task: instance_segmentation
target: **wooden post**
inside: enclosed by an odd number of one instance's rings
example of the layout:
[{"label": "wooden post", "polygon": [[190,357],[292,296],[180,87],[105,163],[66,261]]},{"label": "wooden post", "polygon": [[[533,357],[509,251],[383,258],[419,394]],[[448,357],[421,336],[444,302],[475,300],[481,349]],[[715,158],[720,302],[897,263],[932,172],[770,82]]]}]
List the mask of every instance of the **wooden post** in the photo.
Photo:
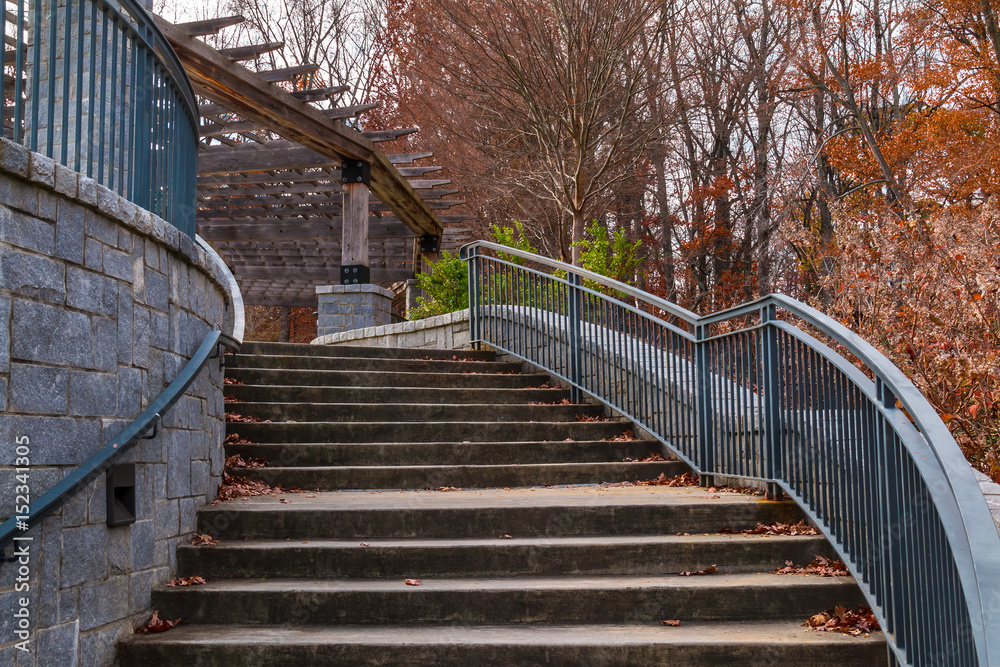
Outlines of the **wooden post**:
[{"label": "wooden post", "polygon": [[341,284],[370,283],[369,238],[369,182],[367,166],[362,162],[345,161],[342,170],[343,193],[342,252],[341,265],[342,269]]}]

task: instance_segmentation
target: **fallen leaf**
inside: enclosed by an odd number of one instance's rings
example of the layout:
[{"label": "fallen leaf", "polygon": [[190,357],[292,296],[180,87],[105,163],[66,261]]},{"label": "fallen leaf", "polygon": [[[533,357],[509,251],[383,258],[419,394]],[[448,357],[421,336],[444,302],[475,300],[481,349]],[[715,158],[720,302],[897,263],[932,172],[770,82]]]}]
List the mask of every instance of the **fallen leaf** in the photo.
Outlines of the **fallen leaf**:
[{"label": "fallen leaf", "polygon": [[187,577],[181,577],[173,579],[168,583],[168,586],[173,587],[187,586],[198,585],[202,585],[207,583],[205,579],[199,576],[191,576]]},{"label": "fallen leaf", "polygon": [[694,576],[705,575],[718,574],[718,567],[714,564],[704,569],[697,571],[684,571],[679,573],[680,576]]},{"label": "fallen leaf", "polygon": [[279,502],[283,504],[290,504],[290,501],[286,499],[282,498],[278,500],[280,501]]},{"label": "fallen leaf", "polygon": [[507,534],[502,534],[498,536],[498,539],[513,539],[511,535]]},{"label": "fallen leaf", "polygon": [[421,580],[417,579],[406,579],[405,584],[409,586],[422,586],[423,584]]},{"label": "fallen leaf", "polygon": [[191,540],[190,544],[194,546],[209,546],[218,544],[219,540],[213,538],[211,533],[207,534],[194,534]]},{"label": "fallen leaf", "polygon": [[181,620],[181,618],[171,621],[158,618],[158,611],[154,610],[151,618],[146,625],[140,627],[135,629],[135,633],[141,634],[145,633],[164,632],[177,625]]},{"label": "fallen leaf", "polygon": [[660,624],[667,626],[676,627],[680,626],[681,622],[678,620],[663,620]]},{"label": "fallen leaf", "polygon": [[370,544],[365,542],[360,543],[361,546],[370,546]]},{"label": "fallen leaf", "polygon": [[881,630],[877,618],[869,607],[862,606],[857,611],[853,611],[841,604],[821,613],[810,616],[802,625],[820,631],[845,633],[854,636],[866,635],[871,632]]},{"label": "fallen leaf", "polygon": [[792,561],[785,561],[785,566],[774,571],[775,574],[793,574],[814,575],[824,577],[849,576],[850,573],[845,564],[839,560],[833,560],[817,555],[812,562],[803,567],[796,567]]}]

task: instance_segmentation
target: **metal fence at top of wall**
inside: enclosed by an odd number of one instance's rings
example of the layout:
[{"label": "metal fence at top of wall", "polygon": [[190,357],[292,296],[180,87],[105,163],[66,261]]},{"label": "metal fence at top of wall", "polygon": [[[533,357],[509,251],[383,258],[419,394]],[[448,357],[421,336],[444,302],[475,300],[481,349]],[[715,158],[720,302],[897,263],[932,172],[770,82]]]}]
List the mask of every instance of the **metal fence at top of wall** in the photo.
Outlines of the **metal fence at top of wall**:
[{"label": "metal fence at top of wall", "polygon": [[155,213],[193,238],[195,233],[195,197],[198,112],[193,90],[180,62],[148,13],[134,0],[7,0],[3,23],[5,40],[3,129],[4,136],[93,179],[141,207]]},{"label": "metal fence at top of wall", "polygon": [[792,299],[778,294],[710,316],[699,316],[640,290],[562,263],[490,243],[478,242],[463,247],[461,256],[469,261],[470,337],[527,360],[622,412],[662,441],[702,475],[749,478],[776,484],[808,513],[851,569],[885,631],[891,664],[946,666],[1000,665],[1000,536],[969,466],[949,432],[923,396],[888,359],[837,322]]}]

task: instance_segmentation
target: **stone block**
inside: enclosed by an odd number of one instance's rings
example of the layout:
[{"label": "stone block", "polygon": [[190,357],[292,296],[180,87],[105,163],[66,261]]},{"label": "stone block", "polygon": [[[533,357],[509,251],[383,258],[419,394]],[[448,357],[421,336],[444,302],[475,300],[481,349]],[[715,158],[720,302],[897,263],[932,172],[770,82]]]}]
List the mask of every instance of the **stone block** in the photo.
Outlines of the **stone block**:
[{"label": "stone block", "polygon": [[106,316],[114,316],[117,311],[118,282],[99,273],[78,268],[69,265],[66,269],[66,302],[68,306]]},{"label": "stone block", "polygon": [[84,265],[86,268],[94,271],[103,272],[103,249],[104,245],[95,239],[87,237],[84,242]]},{"label": "stone block", "polygon": [[79,618],[79,587],[67,588],[60,589],[59,594],[58,614],[60,623],[72,622]]},{"label": "stone block", "polygon": [[197,259],[197,247],[194,240],[189,235],[182,233],[178,233],[178,249],[182,255],[192,262]]},{"label": "stone block", "polygon": [[83,525],[87,523],[87,512],[88,498],[86,493],[81,492],[68,499],[63,505],[61,510],[63,526],[67,527]]},{"label": "stone block", "polygon": [[103,269],[106,274],[129,283],[131,283],[133,278],[131,254],[114,249],[106,245],[103,250]]},{"label": "stone block", "polygon": [[132,634],[133,630],[129,621],[123,620],[107,626],[98,628],[87,632],[81,632],[80,641],[80,664],[89,666],[106,665],[114,665],[117,651],[117,642],[121,639]]},{"label": "stone block", "polygon": [[39,414],[64,414],[67,408],[67,389],[69,374],[66,369],[27,364],[13,363],[10,369],[10,411]]},{"label": "stone block", "polygon": [[27,177],[29,173],[29,157],[30,153],[27,148],[17,143],[5,139],[0,142],[0,169],[23,177]]},{"label": "stone block", "polygon": [[96,205],[97,201],[97,182],[90,178],[80,175],[78,177],[78,196],[81,202],[91,205]]},{"label": "stone block", "polygon": [[[84,582],[102,579],[106,576],[106,558],[100,556],[108,551],[108,526],[99,524],[64,529],[63,534],[63,542],[60,583],[64,587],[75,586]],[[99,557],[83,557],[87,555],[96,555]]]},{"label": "stone block", "polygon": [[109,246],[116,247],[118,242],[118,225],[113,221],[93,211],[87,210],[85,216],[86,235],[96,239]]},{"label": "stone block", "polygon": [[20,181],[3,176],[0,180],[0,203],[32,216],[37,215],[39,189],[37,185],[29,182]]},{"label": "stone block", "polygon": [[167,480],[167,497],[172,498],[191,495],[190,446],[190,432],[178,428],[170,432],[170,437],[165,446],[169,469]]},{"label": "stone block", "polygon": [[128,419],[133,419],[139,415],[141,411],[142,385],[142,375],[139,369],[127,367],[121,367],[117,375],[117,405],[116,416]]},{"label": "stone block", "polygon": [[150,569],[133,573],[130,576],[129,591],[129,604],[128,611],[129,615],[149,612],[151,603],[151,593],[153,586],[153,573]]},{"label": "stone block", "polygon": [[58,215],[58,206],[62,198],[52,192],[45,190],[38,190],[38,201],[37,216],[41,219],[52,222],[56,222]]},{"label": "stone block", "polygon": [[167,277],[163,274],[156,271],[148,270],[144,272],[144,281],[145,303],[150,306],[164,312],[168,311],[169,303],[169,285]]},{"label": "stone block", "polygon": [[84,631],[107,624],[122,617],[128,605],[128,576],[121,575],[110,577],[103,581],[83,586],[80,593],[80,630]]},{"label": "stone block", "polygon": [[13,304],[11,358],[48,363],[74,365],[84,367],[94,367],[91,318],[81,313],[71,312],[51,305],[16,299]]},{"label": "stone block", "polygon": [[118,296],[117,341],[117,360],[119,364],[131,365],[132,361],[133,327],[133,299],[130,285],[119,285]]},{"label": "stone block", "polygon": [[[170,325],[168,317],[165,313],[154,310],[150,312],[149,341],[150,346],[164,350],[169,347],[169,337]],[[149,366],[151,369],[156,365],[150,356]]]},{"label": "stone block", "polygon": [[101,185],[97,185],[96,191],[97,197],[97,206],[101,213],[115,220],[120,220],[120,216],[119,201],[120,197],[117,193],[110,189]]},{"label": "stone block", "polygon": [[62,667],[76,667],[79,663],[77,654],[79,631],[79,621],[67,623],[42,629],[37,632],[37,655],[49,665],[58,665]]},{"label": "stone block", "polygon": [[[155,535],[157,540],[165,539],[176,536],[179,532],[179,504],[177,499],[164,499],[156,498],[154,502],[154,517]],[[171,477],[173,474],[173,470],[171,470]]]},{"label": "stone block", "polygon": [[77,173],[71,169],[56,163],[54,185],[56,192],[71,198],[77,198]]},{"label": "stone block", "polygon": [[190,490],[193,495],[206,495],[212,493],[211,485],[210,464],[209,460],[193,460],[190,462],[191,470],[191,488]]},{"label": "stone block", "polygon": [[117,361],[117,328],[115,320],[94,316],[92,320],[91,343],[91,366],[99,370],[112,371],[116,369]]},{"label": "stone block", "polygon": [[194,498],[187,497],[179,499],[180,534],[185,535],[194,531],[196,524],[196,509]]},{"label": "stone block", "polygon": [[21,251],[12,247],[0,253],[0,288],[38,300],[54,303],[64,303],[66,296],[64,268],[62,263],[46,257]]},{"label": "stone block", "polygon": [[54,160],[46,156],[39,153],[31,153],[29,160],[29,179],[48,186],[51,188],[55,188],[55,168],[56,164]]},{"label": "stone block", "polygon": [[[31,462],[33,466],[63,465],[78,465],[100,448],[100,426],[97,420],[54,417],[22,416],[5,414],[0,416],[0,460],[13,461],[15,457],[14,448],[15,437],[29,436],[31,445]],[[40,486],[36,486],[36,491],[45,490]]]},{"label": "stone block", "polygon": [[129,528],[130,556],[133,570],[144,570],[153,566],[153,560],[155,540],[154,533],[154,521],[149,519],[135,521]]},{"label": "stone block", "polygon": [[[48,255],[53,255],[55,247],[55,225],[41,220],[35,217],[12,209],[6,206],[0,206],[0,240],[7,244]],[[0,176],[0,186],[4,181]]]},{"label": "stone block", "polygon": [[59,209],[56,221],[55,242],[55,254],[62,259],[82,265],[84,261],[85,218],[86,210],[77,204],[64,200],[59,203]]},{"label": "stone block", "polygon": [[128,533],[130,526],[124,526],[122,527],[116,527],[109,530],[109,550],[107,555],[109,575],[113,576],[125,574],[129,574],[132,570],[130,542]]},{"label": "stone block", "polygon": [[164,240],[165,244],[169,250],[176,251],[178,248],[180,232],[177,228],[171,225],[166,225],[164,229]]},{"label": "stone block", "polygon": [[115,374],[80,371],[72,371],[70,375],[69,388],[69,411],[70,415],[93,416],[111,416],[116,415],[117,379]]}]

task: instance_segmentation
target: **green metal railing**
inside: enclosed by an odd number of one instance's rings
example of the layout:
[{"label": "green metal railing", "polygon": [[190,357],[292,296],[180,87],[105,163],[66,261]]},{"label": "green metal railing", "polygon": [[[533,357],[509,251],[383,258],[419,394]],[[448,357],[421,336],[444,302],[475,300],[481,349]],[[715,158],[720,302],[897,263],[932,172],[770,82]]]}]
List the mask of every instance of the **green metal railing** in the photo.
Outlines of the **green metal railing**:
[{"label": "green metal railing", "polygon": [[810,516],[848,565],[886,633],[890,664],[975,667],[1000,666],[1000,536],[969,465],[934,409],[898,368],[866,342],[835,321],[796,300],[778,294],[709,316],[700,316],[638,289],[563,263],[484,241],[463,246],[461,256],[469,262],[470,338],[527,360],[626,415],[659,439],[703,477],[724,476],[764,481],[787,494]]},{"label": "green metal railing", "polygon": [[195,201],[198,112],[194,92],[180,62],[148,13],[134,0],[7,0],[5,14],[1,17],[5,39],[3,128],[4,136],[93,179],[141,207],[155,213],[193,238],[195,233]]}]

